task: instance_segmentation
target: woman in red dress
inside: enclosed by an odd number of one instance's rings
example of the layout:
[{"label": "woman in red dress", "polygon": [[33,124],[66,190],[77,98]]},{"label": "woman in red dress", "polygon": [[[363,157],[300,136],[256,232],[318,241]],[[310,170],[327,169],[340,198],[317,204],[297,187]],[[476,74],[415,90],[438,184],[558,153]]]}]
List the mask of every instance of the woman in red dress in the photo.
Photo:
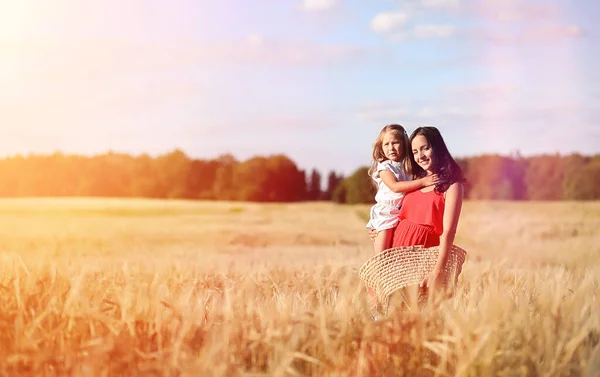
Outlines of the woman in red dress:
[{"label": "woman in red dress", "polygon": [[414,179],[434,174],[438,175],[439,181],[436,185],[413,191],[405,195],[399,215],[400,220],[393,234],[392,247],[422,245],[426,247],[439,246],[439,256],[434,270],[419,285],[424,288],[438,286],[442,280],[442,275],[448,256],[449,252],[454,240],[462,206],[464,177],[461,168],[452,157],[438,129],[434,127],[420,127],[413,131],[410,137],[413,159],[412,159]]}]

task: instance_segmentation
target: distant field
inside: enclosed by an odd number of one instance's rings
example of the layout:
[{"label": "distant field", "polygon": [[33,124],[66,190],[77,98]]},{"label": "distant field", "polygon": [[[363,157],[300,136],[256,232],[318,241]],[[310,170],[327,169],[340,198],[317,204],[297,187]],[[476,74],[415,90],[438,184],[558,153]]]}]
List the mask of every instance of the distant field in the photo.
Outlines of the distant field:
[{"label": "distant field", "polygon": [[393,312],[386,320],[374,323],[368,319],[365,309],[368,304],[356,276],[357,269],[373,253],[364,226],[369,206],[343,206],[327,203],[270,204],[119,199],[0,199],[0,323],[3,339],[0,349],[0,375],[68,375],[287,376],[542,376],[584,376],[594,348],[600,341],[600,202],[466,202],[455,242],[470,252],[454,298],[428,306],[420,312]]}]

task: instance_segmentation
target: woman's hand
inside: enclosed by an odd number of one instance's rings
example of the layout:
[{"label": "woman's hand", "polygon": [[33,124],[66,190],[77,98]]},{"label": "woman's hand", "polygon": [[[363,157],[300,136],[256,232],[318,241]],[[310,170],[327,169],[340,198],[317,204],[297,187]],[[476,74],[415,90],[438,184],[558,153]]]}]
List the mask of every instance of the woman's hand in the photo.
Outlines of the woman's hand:
[{"label": "woman's hand", "polygon": [[369,228],[368,227],[367,231],[372,242],[374,242],[376,237],[378,233],[375,229]]},{"label": "woman's hand", "polygon": [[442,272],[436,269],[426,276],[420,284],[420,287],[429,289],[430,288],[435,289],[443,287]]}]

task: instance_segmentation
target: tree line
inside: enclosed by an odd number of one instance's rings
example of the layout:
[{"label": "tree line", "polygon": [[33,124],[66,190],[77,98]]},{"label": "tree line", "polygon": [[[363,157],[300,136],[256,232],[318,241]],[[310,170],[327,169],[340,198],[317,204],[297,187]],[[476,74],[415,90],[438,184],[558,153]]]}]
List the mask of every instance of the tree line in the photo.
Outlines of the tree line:
[{"label": "tree line", "polygon": [[[155,158],[145,154],[137,156],[112,152],[94,156],[67,155],[60,153],[45,155],[11,156],[0,160],[0,197],[65,196],[140,197],[267,202],[288,202],[314,200],[332,200],[338,203],[373,203],[374,189],[367,174],[368,166],[362,166],[346,177],[337,172],[303,171],[286,155],[257,156],[241,162],[230,155],[223,155],[213,159],[193,159],[178,149]],[[589,200],[600,199],[600,155],[586,156],[577,154],[565,155],[543,155],[524,157],[517,154],[513,156],[485,155],[456,159],[463,169],[468,182],[465,188],[466,198],[478,200]]]}]

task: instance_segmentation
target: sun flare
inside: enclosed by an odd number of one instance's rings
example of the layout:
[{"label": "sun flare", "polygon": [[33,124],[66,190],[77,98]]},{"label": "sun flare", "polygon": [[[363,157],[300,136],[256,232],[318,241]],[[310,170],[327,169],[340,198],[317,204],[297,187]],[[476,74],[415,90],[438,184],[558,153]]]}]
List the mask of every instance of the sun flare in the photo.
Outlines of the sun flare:
[{"label": "sun flare", "polygon": [[32,15],[30,2],[26,1],[20,1],[2,0],[0,3],[0,38],[5,37],[14,38],[19,37],[24,30],[31,24],[31,15]]}]

